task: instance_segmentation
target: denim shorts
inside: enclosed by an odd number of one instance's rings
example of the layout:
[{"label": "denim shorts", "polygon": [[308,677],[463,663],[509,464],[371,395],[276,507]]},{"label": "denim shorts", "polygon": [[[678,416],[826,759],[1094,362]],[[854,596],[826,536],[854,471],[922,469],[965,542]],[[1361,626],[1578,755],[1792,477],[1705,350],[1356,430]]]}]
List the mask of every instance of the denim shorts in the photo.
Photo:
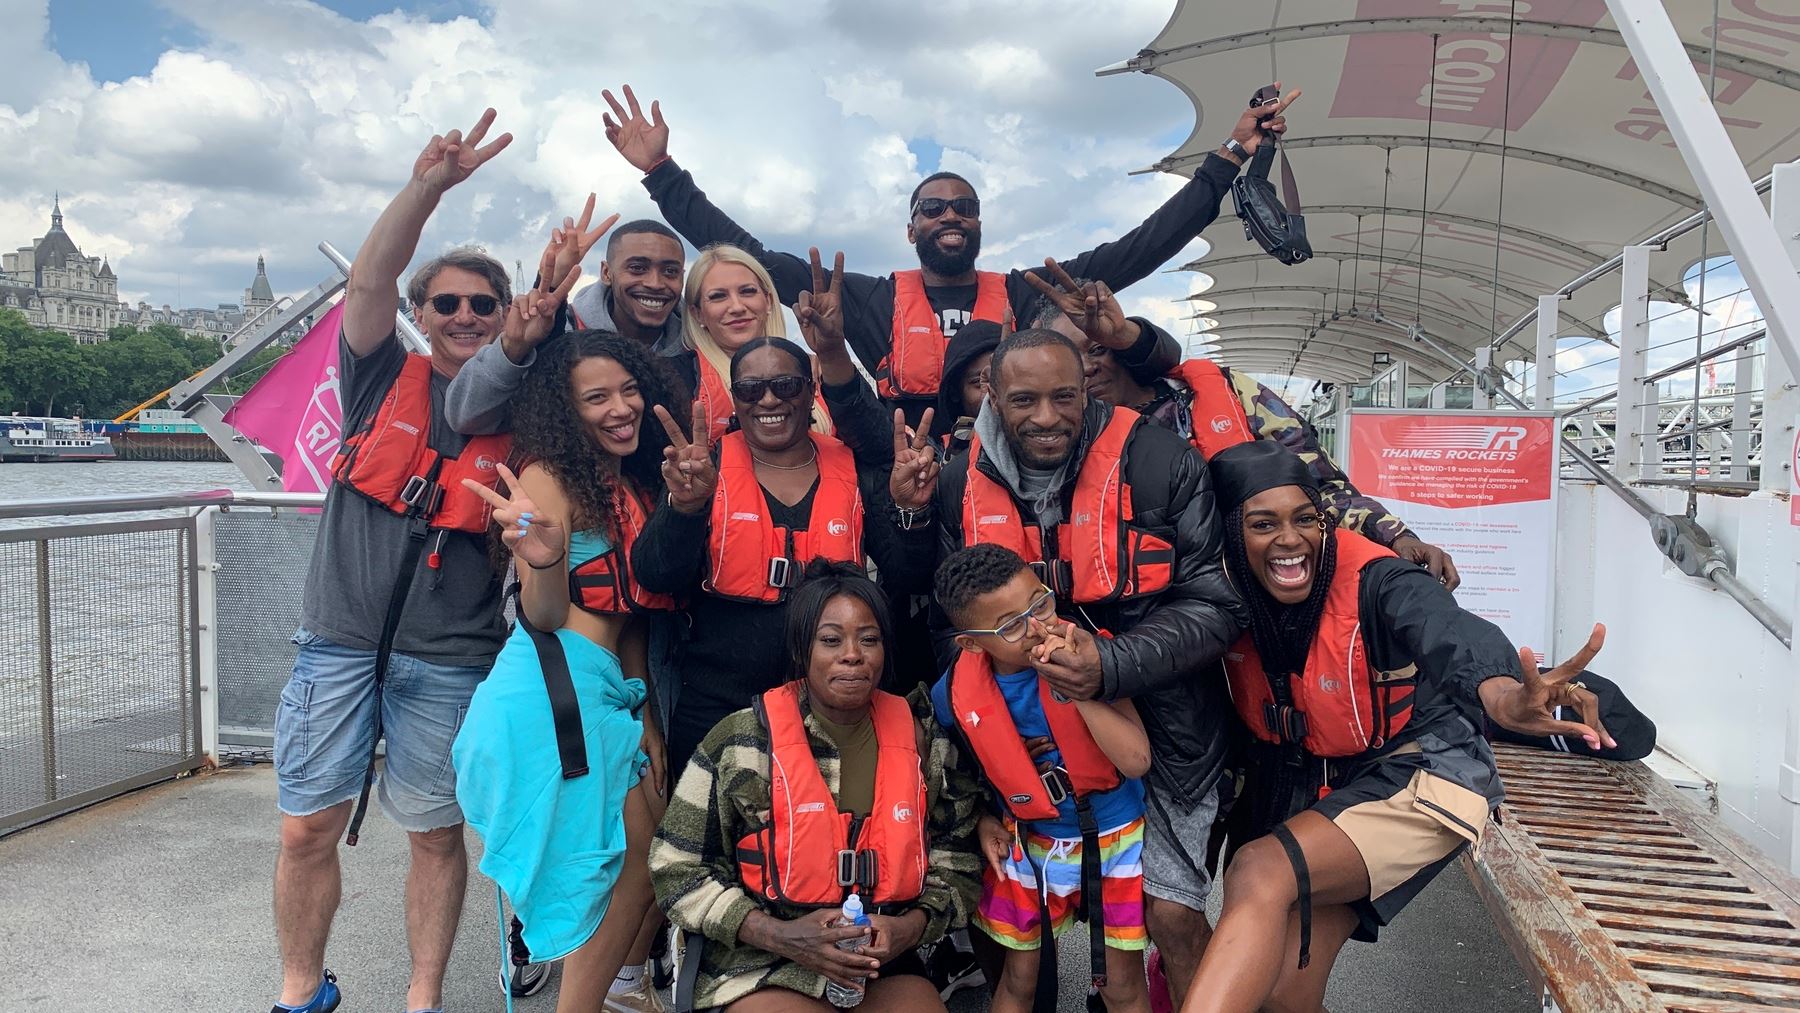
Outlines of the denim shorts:
[{"label": "denim shorts", "polygon": [[1146,829],[1143,853],[1143,891],[1146,896],[1177,903],[1196,911],[1204,911],[1212,880],[1206,861],[1209,839],[1220,810],[1220,787],[1214,787],[1197,803],[1190,806],[1147,784],[1146,801]]},{"label": "denim shorts", "polygon": [[[292,638],[298,649],[291,678],[282,691],[276,716],[274,740],[279,809],[289,815],[306,816],[358,797],[371,756],[376,730],[375,651],[345,647],[301,628]],[[379,803],[393,821],[411,833],[458,825],[464,818],[456,801],[451,749],[475,688],[486,675],[488,668],[438,665],[394,651],[380,696],[381,729],[386,742],[386,757],[378,788]]]}]

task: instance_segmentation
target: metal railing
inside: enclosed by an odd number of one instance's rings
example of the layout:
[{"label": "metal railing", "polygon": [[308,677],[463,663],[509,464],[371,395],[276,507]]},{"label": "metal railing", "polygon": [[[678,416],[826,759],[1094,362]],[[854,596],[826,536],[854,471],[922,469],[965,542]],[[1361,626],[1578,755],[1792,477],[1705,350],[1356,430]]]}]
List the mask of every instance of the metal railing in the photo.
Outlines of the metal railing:
[{"label": "metal railing", "polygon": [[[302,590],[316,530],[319,495],[215,491],[0,503],[0,519],[44,522],[0,531],[0,730],[0,835],[205,765],[224,742],[269,745],[276,701],[291,668]],[[77,523],[49,523],[100,515],[172,510],[170,514]]]}]

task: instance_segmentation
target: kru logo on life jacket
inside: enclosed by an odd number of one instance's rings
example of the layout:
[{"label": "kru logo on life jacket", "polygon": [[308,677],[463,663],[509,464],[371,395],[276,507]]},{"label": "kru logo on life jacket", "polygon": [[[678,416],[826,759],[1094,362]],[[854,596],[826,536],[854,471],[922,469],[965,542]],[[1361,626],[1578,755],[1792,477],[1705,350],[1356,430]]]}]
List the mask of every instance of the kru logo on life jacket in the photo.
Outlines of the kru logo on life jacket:
[{"label": "kru logo on life jacket", "polygon": [[627,479],[620,477],[614,490],[613,501],[617,534],[609,551],[572,567],[569,576],[571,602],[583,610],[599,615],[624,615],[648,611],[672,611],[678,606],[674,596],[649,592],[639,585],[632,574],[630,563],[631,550],[647,520],[647,512],[639,496]]},{"label": "kru logo on life jacket", "polygon": [[743,432],[730,432],[720,439],[717,482],[713,499],[708,546],[709,560],[704,589],[720,596],[744,601],[777,602],[797,584],[807,562],[818,556],[834,562],[862,562],[862,508],[853,455],[839,440],[814,432],[808,434],[816,447],[819,475],[806,530],[792,531],[777,526],[763,513],[754,513],[743,507],[761,508],[765,500]]},{"label": "kru logo on life jacket", "polygon": [[[956,714],[962,739],[976,759],[983,777],[1006,802],[1014,817],[1020,820],[1046,820],[1058,816],[1057,802],[1066,788],[1079,798],[1119,786],[1121,775],[1096,742],[1074,703],[1056,698],[1046,680],[1038,679],[1038,695],[1054,742],[1062,758],[1061,770],[1040,776],[1026,748],[994,676],[989,654],[964,650],[955,663],[949,676],[948,693],[952,713]],[[1045,779],[1066,774],[1067,783],[1053,790]],[[977,725],[994,725],[977,735]]]},{"label": "kru logo on life jacket", "polygon": [[[725,380],[704,355],[694,353],[699,382],[696,398],[701,404],[709,426],[705,437],[709,444],[717,442],[728,430],[735,411],[735,404]],[[832,419],[821,390],[815,384],[814,417],[828,428],[832,427]],[[816,359],[813,364],[813,375],[819,375]]]},{"label": "kru logo on life jacket", "polygon": [[1393,673],[1377,672],[1368,662],[1360,630],[1359,597],[1361,571],[1369,564],[1395,554],[1360,535],[1340,528],[1335,532],[1336,566],[1318,627],[1308,651],[1303,673],[1283,677],[1289,703],[1277,696],[1276,677],[1266,673],[1250,636],[1245,634],[1224,658],[1231,695],[1240,717],[1258,740],[1271,743],[1297,743],[1313,756],[1324,758],[1352,757],[1385,745],[1410,719],[1416,680],[1415,665]]},{"label": "kru logo on life jacket", "polygon": [[923,888],[929,852],[925,822],[912,816],[926,811],[926,791],[911,708],[904,699],[877,690],[869,701],[878,752],[871,815],[859,821],[853,813],[840,811],[820,771],[799,707],[802,683],[796,681],[771,689],[756,700],[756,708],[769,735],[771,773],[769,823],[748,833],[735,845],[740,876],[745,889],[760,901],[810,907],[838,906],[853,889],[870,905],[903,904],[917,899]]},{"label": "kru logo on life jacket", "polygon": [[510,435],[471,436],[457,457],[444,457],[430,447],[432,366],[429,356],[409,353],[376,411],[357,432],[345,438],[331,466],[334,480],[398,515],[429,518],[430,528],[475,533],[486,531],[491,511],[485,501],[461,485],[465,478],[494,489],[499,478],[493,463],[506,457],[510,447]]},{"label": "kru logo on life jacket", "polygon": [[[1194,422],[1190,442],[1208,460],[1230,446],[1254,440],[1242,401],[1228,378],[1216,363],[1203,359],[1190,359],[1180,363],[1169,375],[1182,381],[1191,390],[1190,414]],[[1202,426],[1200,419],[1210,419]]]},{"label": "kru logo on life jacket", "polygon": [[1009,490],[980,471],[980,441],[973,438],[963,497],[963,536],[965,545],[996,543],[1014,551],[1038,571],[1040,579],[1064,601],[1082,603],[1104,602],[1159,593],[1171,584],[1174,559],[1172,531],[1165,535],[1134,524],[1131,489],[1124,479],[1126,445],[1142,417],[1129,409],[1114,407],[1107,425],[1088,448],[1077,476],[1070,516],[1078,520],[1058,525],[1054,532],[1055,558],[1045,558],[1045,533],[1036,526],[1026,526]]},{"label": "kru logo on life jacket", "polygon": [[[894,288],[893,323],[889,356],[876,369],[878,393],[884,398],[936,395],[941,383],[947,339],[924,287],[922,270],[896,271],[892,276]],[[1004,319],[1008,304],[1005,274],[977,271],[977,297],[970,319],[999,322]]]}]

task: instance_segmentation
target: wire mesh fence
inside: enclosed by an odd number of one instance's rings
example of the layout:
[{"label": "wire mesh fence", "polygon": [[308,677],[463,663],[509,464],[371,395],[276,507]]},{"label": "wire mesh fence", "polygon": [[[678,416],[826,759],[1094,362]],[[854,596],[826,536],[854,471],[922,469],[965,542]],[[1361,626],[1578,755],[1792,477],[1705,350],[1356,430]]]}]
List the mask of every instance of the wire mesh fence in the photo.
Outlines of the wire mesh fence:
[{"label": "wire mesh fence", "polygon": [[197,765],[201,760],[196,609],[195,527],[191,517],[0,531],[0,691],[0,833],[7,832]]},{"label": "wire mesh fence", "polygon": [[290,637],[300,623],[303,589],[317,532],[316,513],[231,510],[218,513],[213,520],[216,573],[216,620],[220,742],[247,745],[269,745],[272,741],[274,715],[280,692],[290,676],[295,652]]}]

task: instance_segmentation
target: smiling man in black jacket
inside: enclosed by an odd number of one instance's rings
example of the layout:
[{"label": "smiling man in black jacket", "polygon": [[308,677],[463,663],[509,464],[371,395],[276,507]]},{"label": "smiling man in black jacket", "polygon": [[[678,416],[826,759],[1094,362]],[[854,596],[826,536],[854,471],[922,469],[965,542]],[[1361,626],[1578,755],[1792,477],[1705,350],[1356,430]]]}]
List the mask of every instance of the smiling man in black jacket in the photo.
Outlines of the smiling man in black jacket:
[{"label": "smiling man in black jacket", "polygon": [[[906,235],[919,257],[918,268],[877,276],[846,273],[843,286],[845,327],[852,352],[877,380],[883,397],[905,410],[911,424],[936,400],[947,339],[972,318],[1001,322],[1008,312],[1022,323],[1038,295],[1025,276],[1045,269],[1000,273],[975,269],[982,238],[981,202],[972,184],[953,172],[937,172],[920,182],[909,197]],[[1283,133],[1285,108],[1300,94],[1296,90],[1279,101],[1246,109],[1216,153],[1209,154],[1190,180],[1134,230],[1060,263],[1071,275],[1103,281],[1116,292],[1144,278],[1170,259],[1217,218],[1223,196],[1266,132]],[[769,250],[715,205],[668,153],[669,129],[654,101],[647,117],[628,86],[622,104],[609,92],[602,92],[613,112],[605,117],[608,138],[632,166],[645,173],[643,183],[667,222],[697,248],[724,242],[751,252],[771,274],[783,303],[792,306],[813,281],[806,256]],[[1144,383],[1175,367],[1181,352],[1175,344],[1159,345],[1147,331],[1139,346],[1116,353]]]},{"label": "smiling man in black jacket", "polygon": [[1052,330],[1031,329],[1008,336],[993,353],[989,396],[978,417],[970,452],[941,467],[923,436],[896,447],[891,521],[912,544],[905,557],[918,563],[893,578],[919,594],[936,563],[963,546],[993,541],[1019,551],[1056,595],[1059,614],[1074,624],[1067,634],[1070,646],[1037,661],[1038,674],[1069,699],[1134,699],[1149,736],[1153,761],[1149,774],[1143,870],[1148,927],[1169,961],[1197,960],[1205,929],[1206,847],[1217,809],[1230,709],[1218,663],[1247,620],[1247,611],[1223,574],[1221,522],[1204,462],[1185,440],[1129,411],[1086,398],[1082,360],[1072,342]]}]

